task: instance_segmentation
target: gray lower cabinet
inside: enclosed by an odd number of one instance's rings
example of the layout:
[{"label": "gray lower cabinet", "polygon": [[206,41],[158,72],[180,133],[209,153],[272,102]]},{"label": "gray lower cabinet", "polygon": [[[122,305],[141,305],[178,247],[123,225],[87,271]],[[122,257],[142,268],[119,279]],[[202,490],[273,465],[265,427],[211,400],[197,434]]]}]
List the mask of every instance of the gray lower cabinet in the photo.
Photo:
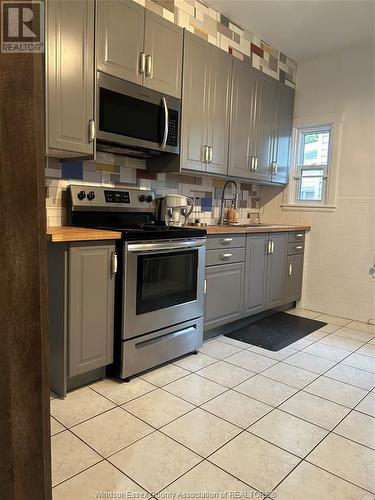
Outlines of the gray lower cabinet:
[{"label": "gray lower cabinet", "polygon": [[302,288],[303,268],[304,254],[299,254],[297,255],[288,255],[287,266],[286,291],[285,301],[290,302],[298,300],[301,298]]},{"label": "gray lower cabinet", "polygon": [[49,328],[51,363],[51,387],[58,395],[65,396],[67,389],[74,386],[74,380],[78,380],[93,371],[104,367],[113,362],[115,271],[113,267],[115,251],[115,244],[111,242],[81,242],[67,244],[51,243],[48,250],[49,302]]},{"label": "gray lower cabinet", "polygon": [[267,256],[267,267],[266,290],[266,309],[270,309],[281,305],[285,303],[285,291],[286,269],[288,245],[288,233],[269,233],[269,248]]},{"label": "gray lower cabinet", "polygon": [[[304,231],[298,232],[263,233],[242,235],[225,235],[209,236],[207,240],[206,265],[206,298],[205,331],[239,319],[269,310],[300,299],[302,286],[304,237]],[[302,253],[297,253],[296,246],[302,249]]]},{"label": "gray lower cabinet", "polygon": [[90,123],[94,118],[94,0],[78,0],[74,1],[54,0],[47,0],[46,5],[46,38],[47,42],[46,61],[46,108],[47,112],[46,129],[46,137],[47,155],[59,158],[69,157],[90,156],[94,155],[94,141],[90,134]]},{"label": "gray lower cabinet", "polygon": [[181,161],[181,168],[185,170],[193,170],[215,174],[227,175],[229,120],[230,94],[230,81],[232,60],[230,55],[189,32],[185,31],[184,48],[184,69],[182,107],[181,146],[182,150]]},{"label": "gray lower cabinet", "polygon": [[210,329],[241,318],[243,314],[243,288],[244,262],[239,263],[225,264],[206,267],[206,290],[205,313],[205,328]]},{"label": "gray lower cabinet", "polygon": [[183,33],[181,28],[175,24],[168,21],[131,0],[98,0],[97,17],[97,70],[111,75],[152,89],[171,96],[181,98],[182,62]]},{"label": "gray lower cabinet", "polygon": [[266,288],[267,266],[267,255],[268,233],[260,233],[262,234],[247,235],[246,244],[245,284],[244,299],[244,314],[247,315],[255,314],[266,309],[266,296],[265,292]]}]

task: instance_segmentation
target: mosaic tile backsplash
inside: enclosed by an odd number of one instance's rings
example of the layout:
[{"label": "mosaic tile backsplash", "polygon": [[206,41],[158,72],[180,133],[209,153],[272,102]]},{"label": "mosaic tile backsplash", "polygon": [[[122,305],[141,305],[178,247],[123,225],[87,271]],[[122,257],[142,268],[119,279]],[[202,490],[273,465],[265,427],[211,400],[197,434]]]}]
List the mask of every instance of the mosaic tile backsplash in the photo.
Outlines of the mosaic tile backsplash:
[{"label": "mosaic tile backsplash", "polygon": [[[69,184],[81,184],[89,186],[98,186],[152,190],[156,195],[173,194],[179,194],[192,197],[195,203],[195,208],[189,220],[191,223],[196,219],[208,224],[216,224],[219,216],[220,204],[224,181],[205,176],[186,175],[162,173],[151,173],[145,170],[143,161],[129,158],[115,157],[108,154],[98,152],[96,161],[64,160],[48,159],[46,170],[46,192],[47,226],[57,226],[65,224],[67,211],[66,188]],[[256,222],[259,217],[260,186],[238,182],[239,192],[239,210],[240,222]],[[228,186],[226,206],[230,207],[234,192],[232,186]]]},{"label": "mosaic tile backsplash", "polygon": [[133,0],[146,8],[176,24],[192,32],[236,57],[242,60],[248,60],[252,66],[294,88],[296,79],[296,62],[252,33],[233,23],[218,11],[197,0]]}]

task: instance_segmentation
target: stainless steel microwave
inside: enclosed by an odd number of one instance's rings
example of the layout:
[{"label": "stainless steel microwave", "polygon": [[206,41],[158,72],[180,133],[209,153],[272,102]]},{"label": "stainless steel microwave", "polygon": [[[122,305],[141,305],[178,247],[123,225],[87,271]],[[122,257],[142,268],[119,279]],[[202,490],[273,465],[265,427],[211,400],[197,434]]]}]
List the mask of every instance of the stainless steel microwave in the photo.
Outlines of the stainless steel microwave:
[{"label": "stainless steel microwave", "polygon": [[101,73],[97,72],[96,117],[97,129],[96,134],[98,150],[142,158],[151,158],[166,153],[179,155],[180,147],[180,119],[181,101],[177,98],[161,94],[153,90]]}]

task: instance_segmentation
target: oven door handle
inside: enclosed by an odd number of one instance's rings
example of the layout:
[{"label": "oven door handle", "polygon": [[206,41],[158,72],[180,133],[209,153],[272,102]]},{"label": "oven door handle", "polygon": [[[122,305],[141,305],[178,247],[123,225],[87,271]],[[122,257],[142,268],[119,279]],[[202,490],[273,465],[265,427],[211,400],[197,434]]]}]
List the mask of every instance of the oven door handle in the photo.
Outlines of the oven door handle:
[{"label": "oven door handle", "polygon": [[127,247],[127,251],[134,253],[145,252],[153,252],[177,250],[191,249],[203,247],[205,246],[205,240],[201,241],[194,240],[192,241],[171,242],[155,243],[141,243],[129,244]]},{"label": "oven door handle", "polygon": [[164,109],[164,133],[161,145],[161,149],[165,149],[167,141],[169,129],[169,112],[167,104],[165,97],[162,97],[162,102]]}]

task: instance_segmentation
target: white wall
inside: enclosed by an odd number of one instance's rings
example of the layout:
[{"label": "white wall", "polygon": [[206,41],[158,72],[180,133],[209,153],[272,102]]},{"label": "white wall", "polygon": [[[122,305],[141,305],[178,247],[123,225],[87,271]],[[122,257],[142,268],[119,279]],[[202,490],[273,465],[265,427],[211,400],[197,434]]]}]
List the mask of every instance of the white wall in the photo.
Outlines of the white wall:
[{"label": "white wall", "polygon": [[375,111],[374,64],[374,49],[369,47],[352,49],[299,63],[298,70],[295,109],[295,118],[323,115],[329,113],[344,113],[345,118],[343,127],[337,190],[337,208],[333,213],[287,212],[280,208],[283,195],[279,188],[263,187],[261,201],[264,206],[263,222],[311,223],[312,229],[308,236],[303,295],[300,305],[307,308],[366,322],[375,317],[375,280],[369,276],[369,266],[375,263],[375,198],[374,115]]}]

